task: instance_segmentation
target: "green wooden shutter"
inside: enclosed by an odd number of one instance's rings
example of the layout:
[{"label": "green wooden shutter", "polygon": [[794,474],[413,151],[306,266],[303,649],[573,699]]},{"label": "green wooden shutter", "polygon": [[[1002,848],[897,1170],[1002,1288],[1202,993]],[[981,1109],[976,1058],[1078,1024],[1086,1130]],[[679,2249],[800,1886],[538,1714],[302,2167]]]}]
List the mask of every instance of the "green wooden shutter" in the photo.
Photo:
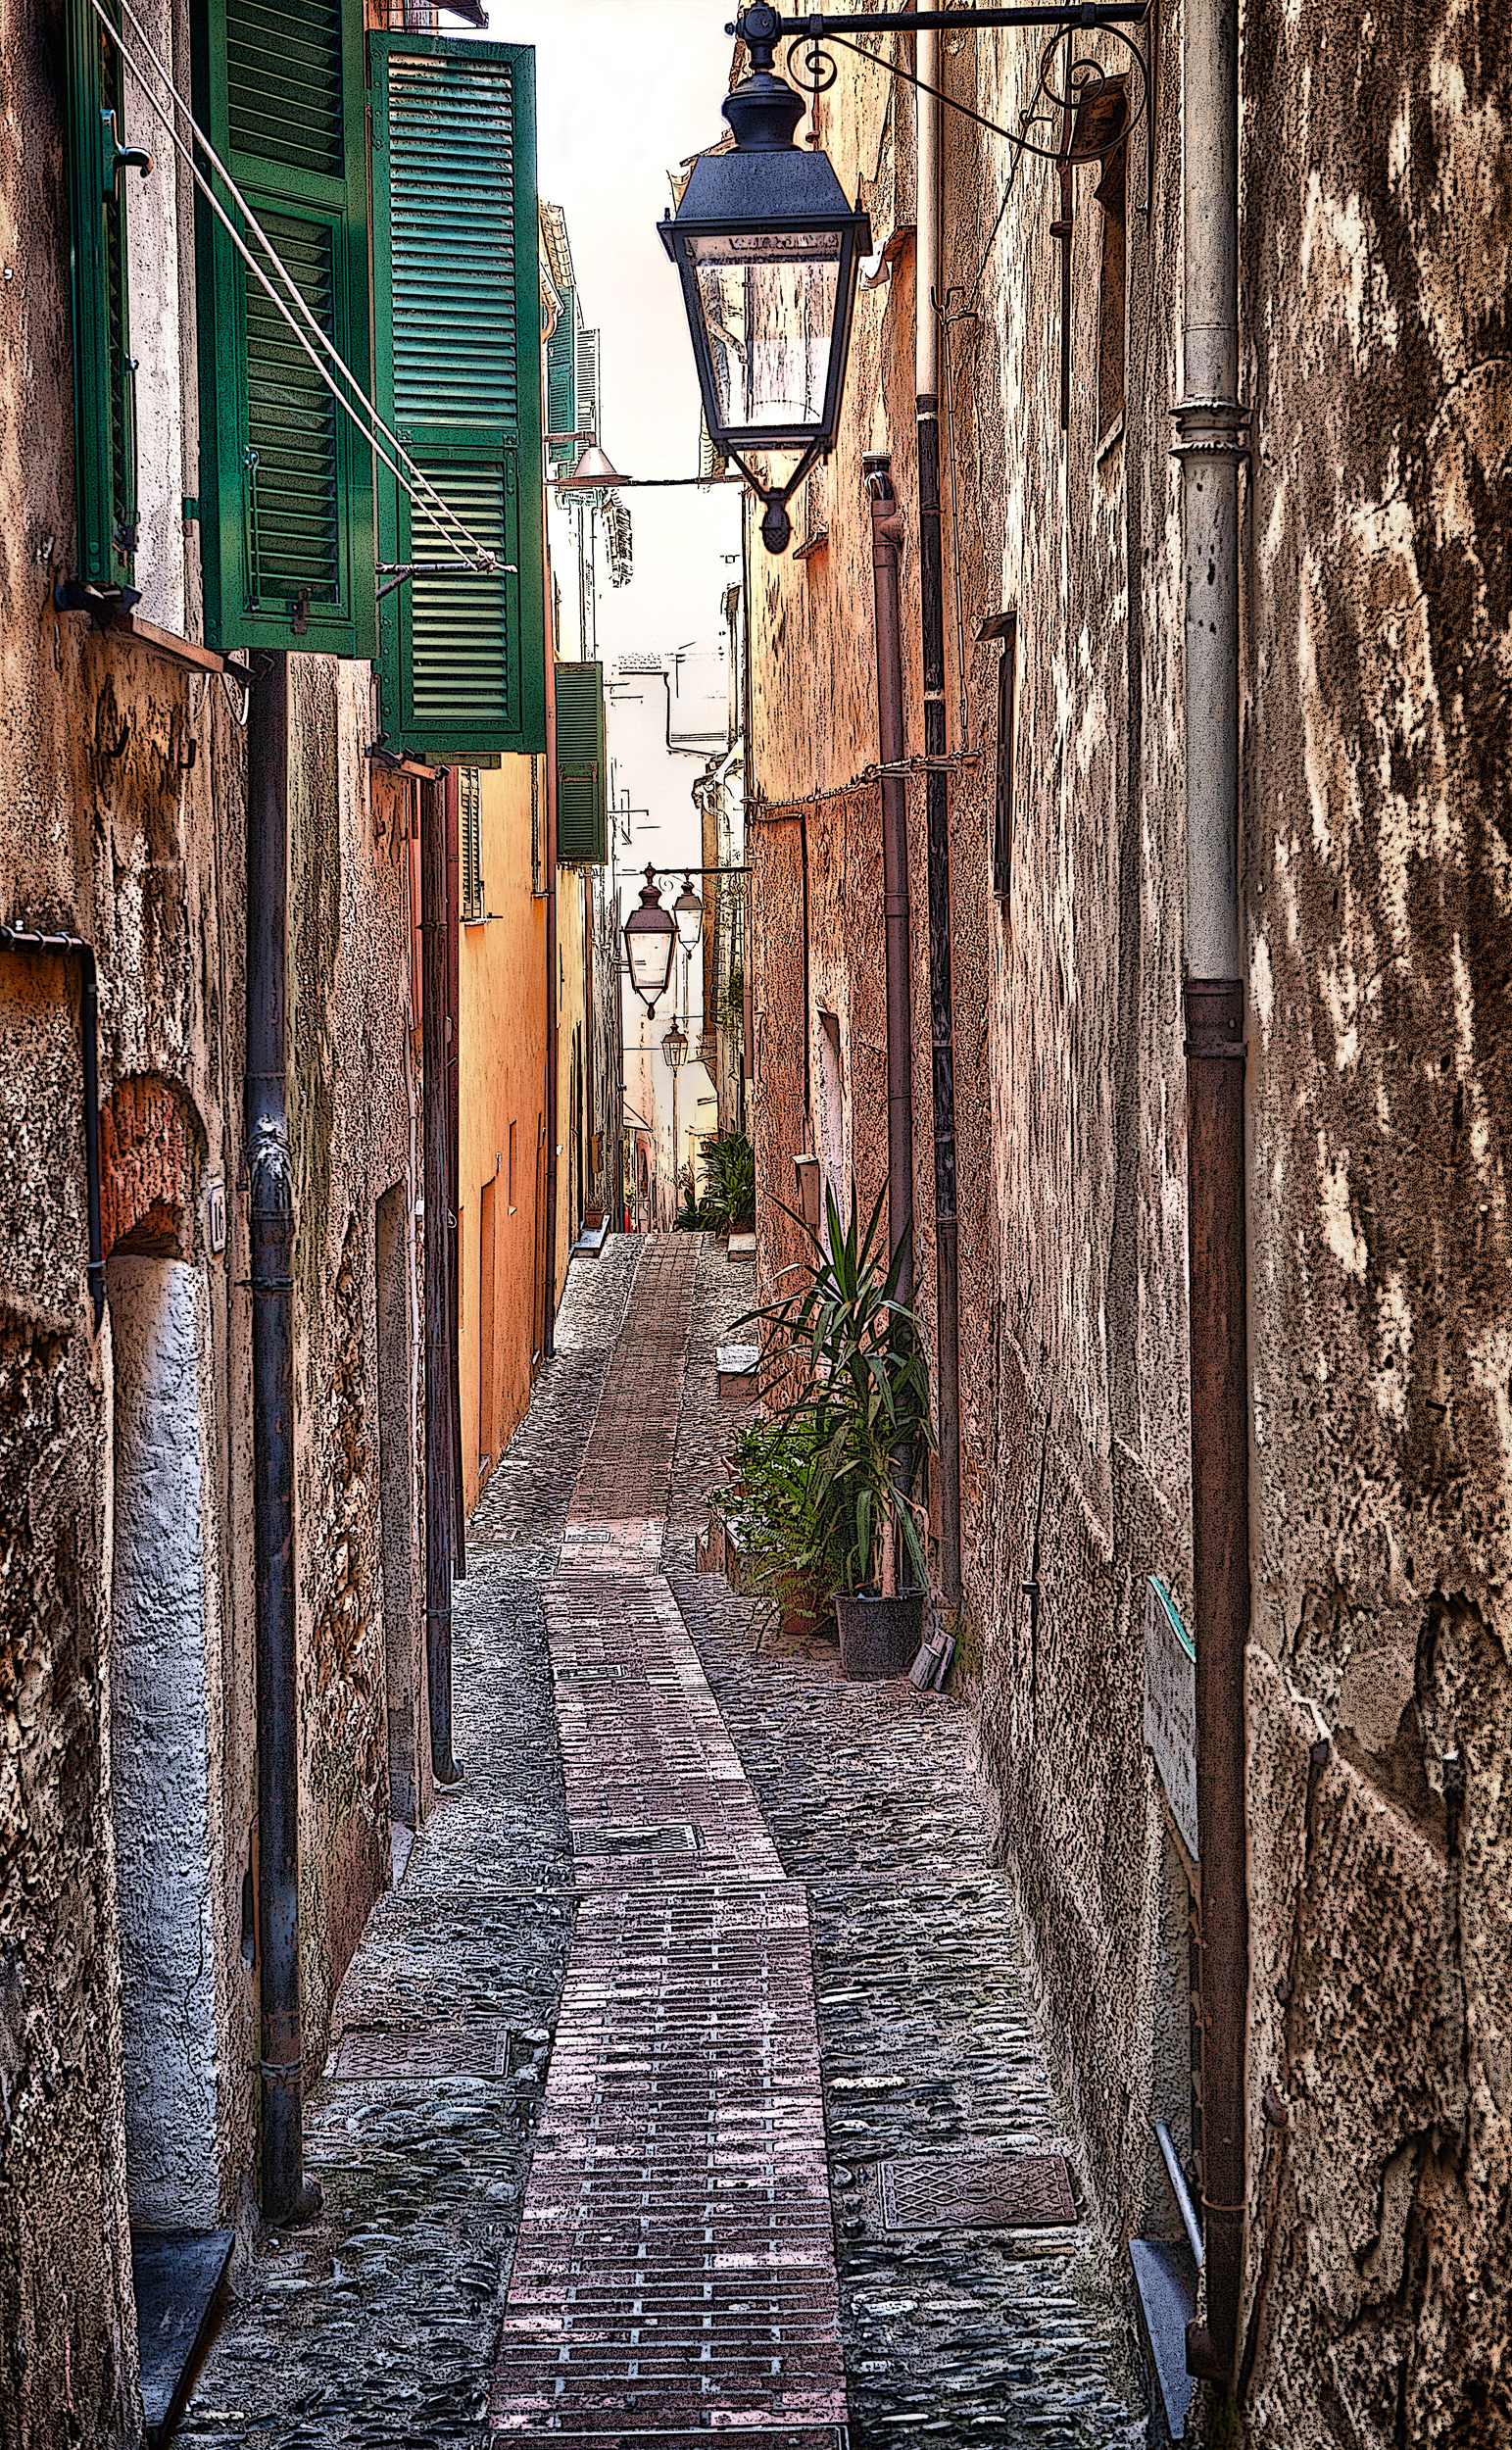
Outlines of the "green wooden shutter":
[{"label": "green wooden shutter", "polygon": [[122,55],[87,0],[68,0],[67,20],[77,530],[77,575],[96,586],[129,583],[136,538],[135,368],[129,352],[124,178],[140,172],[118,165],[117,153],[124,138],[124,71]]},{"label": "green wooden shutter", "polygon": [[[567,437],[576,433],[576,334],[582,318],[575,291],[569,288],[563,297],[561,313],[547,347],[547,431]],[[565,442],[552,454],[556,464],[572,466],[576,451]]]},{"label": "green wooden shutter", "polygon": [[[198,221],[201,403],[200,492],[208,638],[222,648],[265,646],[370,657],[376,648],[370,447],[332,398],[294,331],[201,199]],[[365,390],[370,389],[366,110],[362,0],[195,0],[195,87],[199,117],[307,305]],[[262,246],[243,228],[256,261],[267,266]],[[301,321],[299,325],[329,371],[335,370]],[[269,273],[280,299],[295,313],[277,274]]]},{"label": "green wooden shutter", "polygon": [[607,857],[607,826],[605,710],[602,662],[558,664],[556,676],[556,716],[558,783],[558,858],[561,863],[579,862],[603,865]]},{"label": "green wooden shutter", "polygon": [[[380,672],[385,742],[424,758],[456,762],[545,749],[545,643],[540,289],[535,160],[534,52],[527,47],[401,34],[370,37],[374,230],[373,262],[378,405],[448,508],[514,571],[501,575],[419,571],[382,597]],[[379,564],[455,562],[465,548],[379,468]]]}]

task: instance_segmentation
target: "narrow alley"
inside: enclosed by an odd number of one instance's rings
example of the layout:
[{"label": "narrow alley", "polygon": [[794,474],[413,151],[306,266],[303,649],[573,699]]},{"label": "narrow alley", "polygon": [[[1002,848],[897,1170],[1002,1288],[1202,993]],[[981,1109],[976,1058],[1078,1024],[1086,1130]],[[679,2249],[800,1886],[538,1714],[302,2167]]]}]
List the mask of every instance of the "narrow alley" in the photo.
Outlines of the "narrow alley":
[{"label": "narrow alley", "polygon": [[326,2075],[305,2105],[307,2166],[324,2191],[317,2226],[266,2236],[233,2267],[231,2292],[179,2430],[184,2442],[304,2445],[704,2438],[782,2450],[924,2440],[1110,2449],[1146,2439],[1126,2332],[1093,2224],[1076,2219],[1078,2185],[1032,2010],[1006,1880],[985,1862],[962,1710],[906,1685],[843,1684],[831,1646],[774,1638],[766,1610],[694,1569],[694,1544],[729,1435],[713,1363],[751,1285],[711,1237],[613,1238],[597,1264],[573,1269],[552,1361],[474,1518],[456,1612],[456,1713],[464,1783],[404,1850],[341,1989]]}]

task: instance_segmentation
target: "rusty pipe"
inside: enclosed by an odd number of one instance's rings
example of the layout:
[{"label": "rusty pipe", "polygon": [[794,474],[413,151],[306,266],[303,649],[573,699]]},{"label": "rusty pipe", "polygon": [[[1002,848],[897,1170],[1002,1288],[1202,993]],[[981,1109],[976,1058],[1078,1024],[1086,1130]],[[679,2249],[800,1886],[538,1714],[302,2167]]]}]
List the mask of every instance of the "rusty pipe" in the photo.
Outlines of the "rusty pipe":
[{"label": "rusty pipe", "polygon": [[1200,1925],[1200,2005],[1206,2319],[1188,2328],[1189,2370],[1225,2388],[1233,2383],[1244,2275],[1245,2201],[1245,2053],[1248,1984],[1245,1778],[1244,1657],[1250,1611],[1245,1290],[1244,989],[1240,982],[1190,980],[1186,983],[1189,1279],[1194,1572],[1195,1612]]},{"label": "rusty pipe", "polygon": [[882,796],[887,1027],[888,1166],[889,1233],[893,1251],[903,1250],[897,1292],[901,1301],[911,1304],[913,1286],[911,1240],[913,1156],[912,1144],[910,917],[906,813],[900,594],[900,563],[904,531],[892,481],[890,454],[878,453],[863,458],[863,476],[871,508],[875,589],[879,752]]},{"label": "rusty pipe", "polygon": [[[925,777],[936,1239],[937,1404],[941,1508],[940,1582],[947,1608],[956,1607],[961,1595],[960,1524],[957,1166],[955,1123],[949,773],[942,763],[931,763]],[[917,401],[925,746],[928,759],[944,760],[947,743],[938,405],[936,398],[922,394]]]},{"label": "rusty pipe", "polygon": [[446,1039],[448,997],[446,780],[421,783],[422,1040],[422,1096],[424,1198],[424,1490],[426,1663],[432,1766],[437,1785],[453,1788],[461,1775],[454,1757],[452,1720],[452,1447],[448,1060]]}]

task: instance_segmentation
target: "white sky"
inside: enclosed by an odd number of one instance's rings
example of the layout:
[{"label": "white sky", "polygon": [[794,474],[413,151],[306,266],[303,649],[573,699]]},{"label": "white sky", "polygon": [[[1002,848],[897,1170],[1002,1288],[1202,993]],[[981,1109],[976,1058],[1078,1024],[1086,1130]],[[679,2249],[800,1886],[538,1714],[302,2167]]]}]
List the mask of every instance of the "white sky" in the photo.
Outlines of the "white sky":
[{"label": "white sky", "polygon": [[[697,474],[700,401],[678,281],[654,227],[672,199],[667,172],[725,132],[719,110],[729,81],[731,0],[488,0],[491,35],[534,45],[536,51],[539,192],[564,210],[585,321],[602,329],[602,440],[616,467],[634,477]],[[740,488],[625,493],[633,525],[635,576],[627,589],[611,590],[600,563],[599,647],[606,663],[624,651],[670,651],[693,639],[711,643],[719,632],[719,595],[738,572]],[[564,597],[576,598],[576,567],[558,570]]]}]

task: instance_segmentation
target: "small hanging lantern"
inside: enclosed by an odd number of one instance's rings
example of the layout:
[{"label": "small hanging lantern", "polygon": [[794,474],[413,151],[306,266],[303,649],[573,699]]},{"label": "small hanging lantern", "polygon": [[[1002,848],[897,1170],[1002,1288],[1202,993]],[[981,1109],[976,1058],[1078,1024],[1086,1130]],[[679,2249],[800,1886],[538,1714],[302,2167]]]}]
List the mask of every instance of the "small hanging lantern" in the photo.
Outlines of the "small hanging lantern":
[{"label": "small hanging lantern", "polygon": [[690,875],[685,878],[684,889],[673,906],[678,940],[683,950],[690,956],[697,949],[702,931],[703,909],[702,898],[696,893]]},{"label": "small hanging lantern", "polygon": [[665,1063],[674,1072],[681,1068],[686,1059],[688,1049],[688,1038],[675,1019],[662,1040],[662,1053]]},{"label": "small hanging lantern", "polygon": [[[779,22],[775,10],[757,5],[743,13],[753,71],[728,96],[722,109],[737,140],[732,151],[702,154],[695,163],[675,216],[664,216],[658,234],[680,276],[710,444],[717,455],[733,459],[767,505],[761,534],[769,552],[784,551],[792,530],[784,505],[809,466],[833,446],[839,416],[859,260],[871,247],[869,218],[851,208],[827,155],[796,147],[793,136],[805,109],[802,96],[772,70]],[[784,488],[761,486],[740,455],[774,450],[799,452],[798,466]]]},{"label": "small hanging lantern", "polygon": [[647,1003],[648,1012],[654,1017],[658,1000],[667,989],[678,933],[672,914],[663,908],[655,880],[655,867],[648,863],[639,905],[626,920],[623,931],[629,971],[634,992]]}]

